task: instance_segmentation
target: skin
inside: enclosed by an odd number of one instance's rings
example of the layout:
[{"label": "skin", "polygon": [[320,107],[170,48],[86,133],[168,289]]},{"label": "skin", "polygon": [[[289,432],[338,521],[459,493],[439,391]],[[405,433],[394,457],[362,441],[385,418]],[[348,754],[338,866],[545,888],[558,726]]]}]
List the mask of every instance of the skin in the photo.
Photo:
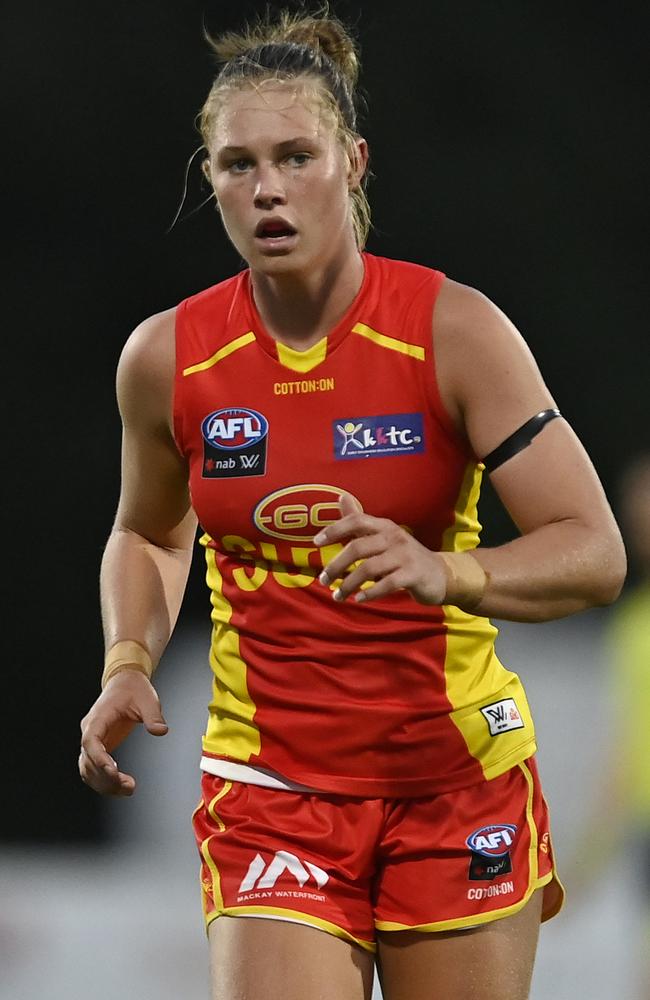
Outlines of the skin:
[{"label": "skin", "polygon": [[[518,914],[468,931],[427,934],[406,931],[378,933],[377,965],[384,1000],[491,1000],[504,995],[509,1000],[527,1000],[539,931],[542,895],[539,890]],[[211,1000],[260,1000],[260,982],[264,982],[264,1000],[371,1000],[374,962],[372,954],[312,927],[264,919],[223,917],[210,924],[209,936],[213,974]]]},{"label": "skin", "polygon": [[[359,138],[352,159],[347,157],[309,87],[272,83],[231,93],[215,125],[208,166],[225,229],[240,254],[249,262],[256,305],[270,334],[295,349],[306,349],[323,337],[348,308],[362,281],[363,267],[352,229],[349,192],[359,183],[367,163],[367,144]],[[122,488],[116,519],[102,562],[102,608],[107,648],[126,638],[142,643],[156,664],[173,630],[187,576],[197,524],[188,493],[188,470],[172,439],[171,407],[174,366],[174,309],[145,320],[129,339],[118,367],[117,391],[124,426]],[[475,556],[491,577],[479,611],[513,620],[544,620],[614,599],[622,583],[626,560],[618,531],[593,468],[567,424],[556,419],[526,449],[495,472],[491,480],[524,536]],[[522,339],[504,315],[477,291],[447,280],[440,292],[432,324],[442,400],[458,429],[479,456],[487,453],[536,412],[554,404]],[[311,928],[275,921],[222,917],[212,923],[213,999],[255,1000],[263,976],[266,1000],[305,1000],[305,975],[313,977],[309,996],[353,1000],[369,997],[371,959],[358,948]],[[385,1000],[481,1000],[495,997],[504,960],[509,971],[508,996],[514,1000],[527,996],[537,938],[541,900],[539,891],[519,914],[474,931],[430,935],[407,932],[378,935]],[[324,580],[344,577],[338,600],[354,599],[363,580],[374,580],[366,599],[404,587],[422,604],[443,602],[447,579],[442,560],[393,523],[358,510],[344,495],[341,520],[318,536],[320,543],[345,542],[344,552],[326,567]],[[134,666],[114,676],[82,722],[81,778],[96,792],[120,796],[133,794],[135,779],[120,770],[110,754],[139,722],[154,736],[168,731],[154,687]],[[280,249],[259,244],[254,233],[260,220],[279,214],[296,229],[296,238]],[[360,557],[366,562],[347,575],[347,568]]]}]

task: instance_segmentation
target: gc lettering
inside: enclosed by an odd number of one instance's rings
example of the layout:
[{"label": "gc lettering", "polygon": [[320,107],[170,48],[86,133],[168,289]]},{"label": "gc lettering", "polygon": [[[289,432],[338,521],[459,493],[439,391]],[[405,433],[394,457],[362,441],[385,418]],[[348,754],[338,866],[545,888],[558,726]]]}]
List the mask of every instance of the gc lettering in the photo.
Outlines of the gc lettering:
[{"label": "gc lettering", "polygon": [[284,504],[278,506],[269,514],[258,514],[258,520],[261,525],[271,526],[276,530],[280,532],[311,527],[314,529],[313,534],[322,528],[334,523],[339,514],[338,502],[328,501],[321,501],[308,506],[303,503]]}]

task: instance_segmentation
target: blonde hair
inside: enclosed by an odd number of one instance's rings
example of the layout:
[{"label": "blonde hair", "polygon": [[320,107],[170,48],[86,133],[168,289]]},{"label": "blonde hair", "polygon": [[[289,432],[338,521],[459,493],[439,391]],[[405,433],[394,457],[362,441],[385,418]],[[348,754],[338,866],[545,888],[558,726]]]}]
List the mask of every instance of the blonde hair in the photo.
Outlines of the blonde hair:
[{"label": "blonde hair", "polygon": [[[199,126],[205,147],[209,148],[212,134],[226,95],[232,89],[270,79],[284,81],[313,80],[315,94],[334,125],[336,136],[351,164],[356,163],[358,134],[356,124],[355,91],[359,70],[359,60],[356,44],[346,28],[325,6],[313,14],[294,14],[284,9],[272,20],[269,10],[265,16],[239,33],[229,32],[216,39],[208,36],[208,40],[222,66],[213,84],[199,116]],[[370,208],[365,191],[367,176],[363,177],[359,185],[350,191],[352,221],[357,245],[360,250],[365,246],[371,222]]]}]

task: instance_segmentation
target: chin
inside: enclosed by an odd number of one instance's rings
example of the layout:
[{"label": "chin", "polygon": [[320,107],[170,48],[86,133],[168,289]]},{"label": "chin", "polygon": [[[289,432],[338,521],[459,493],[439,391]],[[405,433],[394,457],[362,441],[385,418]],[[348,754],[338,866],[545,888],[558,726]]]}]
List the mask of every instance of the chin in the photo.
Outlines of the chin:
[{"label": "chin", "polygon": [[247,259],[249,267],[264,274],[274,275],[288,274],[307,269],[311,266],[305,254],[296,249],[282,253],[266,253],[254,252]]}]

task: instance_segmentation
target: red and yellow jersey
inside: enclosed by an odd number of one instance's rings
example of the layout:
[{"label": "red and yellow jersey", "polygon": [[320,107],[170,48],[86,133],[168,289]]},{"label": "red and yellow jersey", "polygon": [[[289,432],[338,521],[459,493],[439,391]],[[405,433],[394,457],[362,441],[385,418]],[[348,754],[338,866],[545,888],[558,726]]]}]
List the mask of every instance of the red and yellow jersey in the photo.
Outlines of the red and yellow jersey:
[{"label": "red and yellow jersey", "polygon": [[177,445],[189,461],[191,498],[203,529],[213,626],[210,662],[215,677],[203,754],[264,769],[316,790],[368,797],[420,796],[461,787],[497,776],[536,751],[533,724],[520,680],[501,665],[494,652],[495,628],[486,620],[450,606],[421,606],[405,591],[368,603],[336,602],[317,577],[340,547],[315,547],[312,537],[339,516],[337,500],[343,490],[354,495],[366,512],[401,524],[431,550],[461,551],[478,545],[477,505],[482,467],[459,438],[442,405],[436,381],[431,330],[433,309],[444,275],[428,268],[364,254],[365,276],[357,297],[334,330],[307,351],[299,352],[276,342],[265,330],[254,305],[248,271],[183,301],[177,309],[174,421]]}]

